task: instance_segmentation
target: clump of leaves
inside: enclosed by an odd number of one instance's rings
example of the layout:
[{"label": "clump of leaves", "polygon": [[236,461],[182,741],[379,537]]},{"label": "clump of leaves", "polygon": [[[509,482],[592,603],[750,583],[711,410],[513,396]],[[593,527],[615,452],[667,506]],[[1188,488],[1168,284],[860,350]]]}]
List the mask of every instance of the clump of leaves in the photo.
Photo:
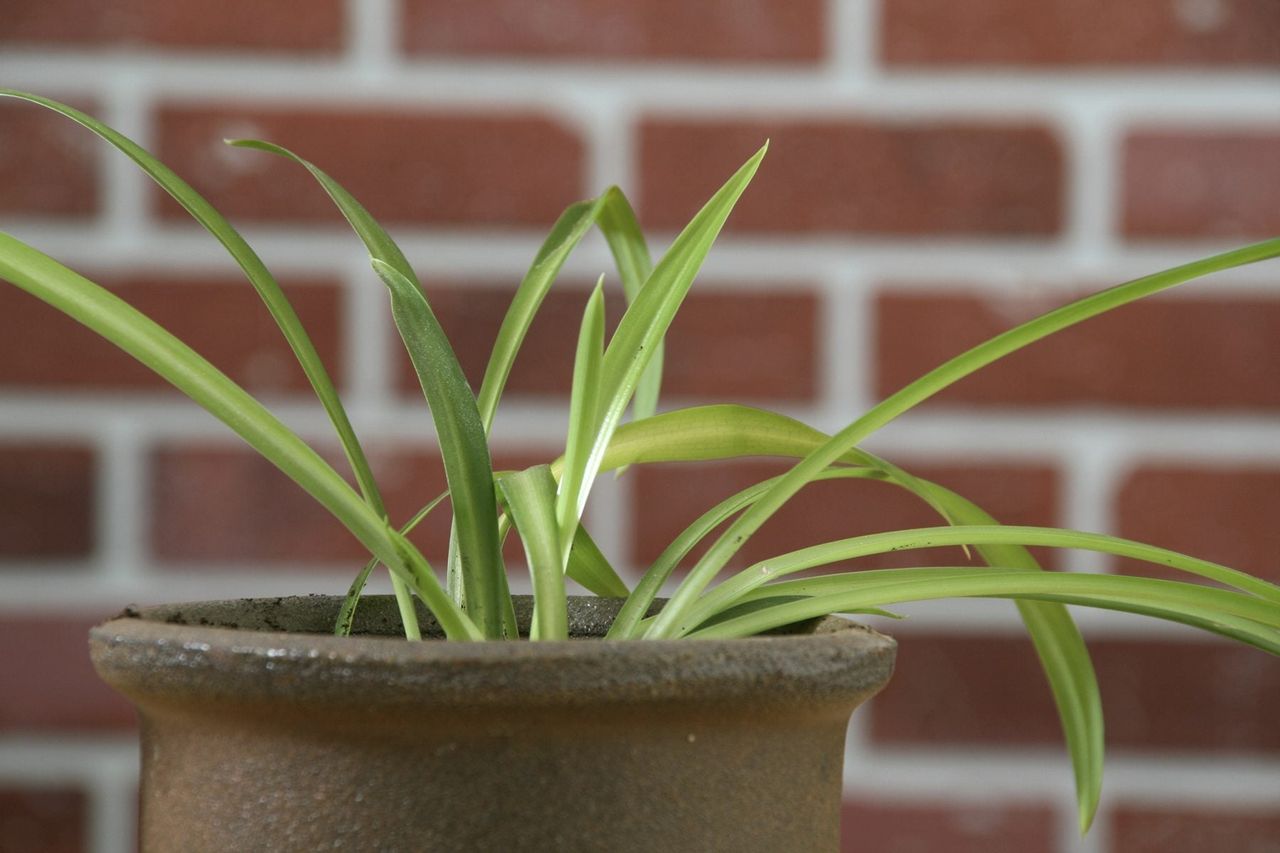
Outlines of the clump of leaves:
[{"label": "clump of leaves", "polygon": [[[103,288],[11,235],[0,233],[0,276],[62,311],[134,356],[220,419],[318,501],[367,548],[371,556],[351,587],[334,631],[347,634],[367,578],[381,564],[389,570],[408,639],[420,638],[412,596],[422,599],[452,641],[518,639],[501,544],[513,528],[524,545],[536,603],[532,640],[566,640],[566,576],[599,595],[627,598],[607,636],[611,640],[742,637],[829,613],[872,612],[903,602],[942,598],[986,597],[1014,599],[1047,674],[1074,764],[1082,829],[1090,823],[1099,798],[1103,747],[1100,700],[1090,657],[1065,604],[1128,611],[1186,624],[1280,655],[1280,587],[1236,570],[1145,544],[1097,534],[1049,528],[1003,526],[966,498],[860,449],[861,442],[890,421],[967,375],[1041,338],[1124,304],[1199,277],[1280,255],[1280,237],[1133,280],[1051,311],[959,355],[891,395],[830,437],[780,414],[734,404],[696,407],[656,414],[664,335],[715,239],[767,152],[764,146],[722,185],[654,265],[632,208],[618,187],[569,207],[556,223],[512,297],[478,393],[473,393],[411,267],[393,240],[357,200],[317,166],[267,141],[230,142],[291,159],[317,179],[367,247],[372,265],[388,289],[393,314],[433,417],[449,488],[400,528],[393,527],[367,460],[329,377],[291,305],[265,265],[222,215],[176,174],[121,134],[74,108],[34,95],[0,89],[0,94],[40,104],[86,127],[131,158],[227,248],[258,292],[286,337],[335,428],[359,491],[255,399],[168,332]],[[604,233],[629,306],[612,336],[605,342],[603,276],[587,301],[576,350],[565,452],[559,459],[518,472],[493,472],[487,438],[508,375],[535,314],[570,253],[593,227]],[[709,509],[671,542],[630,590],[592,541],[580,518],[597,475],[633,464],[721,459],[768,455],[799,460],[786,473],[753,485]],[[716,582],[732,557],[769,517],[810,482],[862,478],[908,491],[938,513],[940,526],[881,533],[822,543],[764,560]],[[1027,546],[1084,549],[1143,560],[1212,581],[1215,585],[1129,576],[1043,572]],[[840,572],[787,579],[797,572],[863,556],[944,545],[972,546],[987,566]],[[405,535],[447,497],[453,516],[444,581]],[[645,616],[680,561],[705,539],[713,541],[655,616]]]}]

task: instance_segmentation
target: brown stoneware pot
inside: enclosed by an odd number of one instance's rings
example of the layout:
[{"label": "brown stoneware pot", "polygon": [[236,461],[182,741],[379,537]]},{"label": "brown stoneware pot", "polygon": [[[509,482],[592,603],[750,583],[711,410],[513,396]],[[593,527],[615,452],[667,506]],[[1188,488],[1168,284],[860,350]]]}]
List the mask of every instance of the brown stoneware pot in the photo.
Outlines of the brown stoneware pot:
[{"label": "brown stoneware pot", "polygon": [[[587,597],[570,599],[571,640],[564,642],[410,643],[399,637],[394,601],[373,595],[360,604],[354,637],[327,637],[341,600],[316,596],[203,603],[131,610],[91,631],[92,658],[100,675],[138,707],[142,733],[141,844],[146,851],[703,851],[835,851],[838,846],[843,747],[849,713],[883,686],[892,672],[895,641],[842,619],[828,618],[776,635],[726,641],[598,642],[621,602]],[[525,631],[531,603],[523,597],[516,606]],[[423,611],[423,635],[440,633]]]}]

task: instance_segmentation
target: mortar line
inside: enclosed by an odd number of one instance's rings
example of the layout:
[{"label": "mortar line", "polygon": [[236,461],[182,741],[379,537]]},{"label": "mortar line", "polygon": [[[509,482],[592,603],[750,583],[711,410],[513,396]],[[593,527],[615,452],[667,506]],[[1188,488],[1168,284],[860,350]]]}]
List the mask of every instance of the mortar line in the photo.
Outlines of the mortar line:
[{"label": "mortar line", "polygon": [[98,571],[109,577],[122,581],[134,579],[144,561],[141,549],[144,533],[145,508],[149,503],[146,486],[149,463],[128,417],[114,417],[99,424],[98,454],[100,467],[95,489],[94,502],[98,517],[96,523]]},{"label": "mortar line", "polygon": [[344,69],[371,89],[386,84],[398,62],[399,51],[394,36],[398,29],[399,19],[398,6],[390,0],[346,0],[346,21],[349,34],[347,48],[342,59]]},{"label": "mortar line", "polygon": [[[102,222],[107,238],[127,252],[141,252],[147,243],[142,238],[146,231],[148,199],[152,183],[136,164],[123,154],[94,137],[89,137],[87,142],[102,147],[104,162],[100,180],[103,189]],[[134,73],[111,73],[106,77],[105,112],[104,121],[145,149],[151,149],[150,105],[145,91]]]},{"label": "mortar line", "polygon": [[881,10],[879,0],[827,0],[826,6],[828,25],[825,45],[828,55],[826,70],[832,86],[850,93],[860,93],[865,97],[883,84],[879,60],[877,38],[880,26]]}]

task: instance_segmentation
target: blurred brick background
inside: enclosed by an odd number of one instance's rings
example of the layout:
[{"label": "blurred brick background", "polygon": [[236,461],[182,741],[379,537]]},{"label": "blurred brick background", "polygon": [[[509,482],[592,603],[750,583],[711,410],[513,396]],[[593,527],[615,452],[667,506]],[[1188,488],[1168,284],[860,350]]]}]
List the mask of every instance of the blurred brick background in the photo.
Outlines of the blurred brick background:
[{"label": "blurred brick background", "polygon": [[[1280,231],[1280,4],[1272,0],[713,0],[485,0],[279,0],[272,2],[8,0],[0,33],[0,82],[81,104],[158,153],[233,218],[283,280],[341,386],[398,513],[407,513],[439,486],[426,415],[362,251],[310,180],[283,160],[222,146],[222,137],[261,136],[295,147],[343,180],[404,241],[471,375],[478,378],[509,293],[561,208],[616,181],[630,192],[659,249],[719,182],[768,136],[773,149],[707,265],[669,344],[666,406],[735,399],[778,408],[829,430],[957,350],[1084,291]],[[84,651],[84,629],[130,602],[344,590],[361,556],[354,542],[220,427],[138,367],[15,289],[0,288],[0,852],[130,850],[136,763],[131,711],[95,682]],[[1280,666],[1188,631],[1108,614],[1082,614],[1103,684],[1111,748],[1103,812],[1088,839],[1075,835],[1069,772],[1049,698],[1011,607],[995,601],[910,608],[895,682],[850,727],[845,843],[860,850],[1127,853],[1280,850]],[[1218,277],[1085,325],[959,385],[875,438],[873,448],[969,494],[1007,522],[1067,525],[1146,539],[1280,579],[1280,267],[1273,264]],[[285,346],[222,251],[124,160],[76,125],[26,104],[0,102],[0,226],[97,278],[176,331],[329,450],[329,432]],[[577,318],[588,284],[609,262],[597,240],[573,259],[514,376],[495,442],[500,464],[528,464],[557,454]],[[749,464],[640,470],[601,482],[588,519],[601,543],[632,576],[708,503],[777,467]],[[763,531],[751,555],[854,532],[930,522],[918,506],[868,485],[824,484]],[[1068,554],[1055,567],[1108,572],[1108,559]],[[424,541],[438,554],[439,526]]]}]

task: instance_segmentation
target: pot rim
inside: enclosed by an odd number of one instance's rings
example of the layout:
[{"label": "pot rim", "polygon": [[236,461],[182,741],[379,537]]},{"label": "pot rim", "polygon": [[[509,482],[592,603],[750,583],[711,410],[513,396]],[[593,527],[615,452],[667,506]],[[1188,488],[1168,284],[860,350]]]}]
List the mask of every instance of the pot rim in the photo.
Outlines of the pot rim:
[{"label": "pot rim", "polygon": [[[891,674],[896,646],[894,639],[836,616],[810,622],[806,632],[721,640],[478,642],[410,642],[387,635],[396,618],[392,596],[365,596],[358,610],[355,630],[373,634],[345,637],[307,632],[331,624],[343,599],[335,595],[200,602],[133,609],[90,630],[91,657],[102,678],[138,703],[175,694],[202,701],[266,702],[285,697],[306,704],[475,706],[674,701],[711,695],[730,699],[762,696],[770,702],[847,706],[879,688]],[[570,596],[571,629],[598,637],[621,605],[621,599]],[[515,596],[522,631],[527,630],[532,597]],[[225,627],[234,612],[258,609],[240,621],[250,628]],[[439,630],[431,616],[421,609],[424,637]],[[279,630],[291,611],[302,631]]]}]

